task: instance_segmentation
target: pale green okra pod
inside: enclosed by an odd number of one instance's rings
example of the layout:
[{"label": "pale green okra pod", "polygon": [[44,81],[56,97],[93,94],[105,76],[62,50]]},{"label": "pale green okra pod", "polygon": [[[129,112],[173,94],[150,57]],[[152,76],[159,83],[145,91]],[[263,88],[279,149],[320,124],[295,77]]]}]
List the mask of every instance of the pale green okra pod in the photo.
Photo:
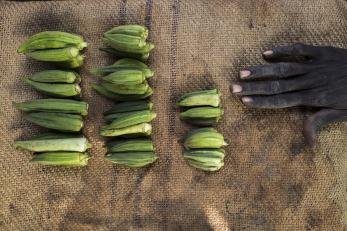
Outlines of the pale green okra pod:
[{"label": "pale green okra pod", "polygon": [[152,163],[156,161],[158,158],[154,153],[154,152],[118,152],[116,153],[110,153],[106,154],[105,159],[106,159],[116,164],[119,164],[127,166],[133,168],[143,167]]},{"label": "pale green okra pod", "polygon": [[187,135],[184,142],[184,146],[186,149],[205,148],[221,148],[222,146],[226,146],[227,144],[224,140],[224,139],[223,135],[216,130],[212,128],[199,128],[201,129],[196,129],[187,134]]},{"label": "pale green okra pod", "polygon": [[90,158],[90,156],[88,153],[78,152],[45,152],[43,153],[37,154],[32,158],[31,162],[43,165],[53,166],[70,167],[82,167],[87,165]]},{"label": "pale green okra pod", "polygon": [[102,128],[100,134],[103,136],[108,136],[112,137],[121,136],[126,136],[137,137],[150,136],[152,132],[152,127],[150,123],[140,123],[142,124],[137,124],[132,126],[121,128],[112,128],[108,129]]},{"label": "pale green okra pod", "polygon": [[184,94],[179,100],[177,104],[178,106],[185,107],[206,106],[210,106],[217,107],[221,104],[220,93],[215,89],[213,90],[208,90],[192,92]]},{"label": "pale green okra pod", "polygon": [[49,134],[44,134],[33,138],[28,140],[15,141],[15,147],[21,149],[36,152],[41,152],[62,151],[69,151],[84,152],[92,146],[88,141],[86,137],[79,135],[72,134],[56,133],[47,133]]}]

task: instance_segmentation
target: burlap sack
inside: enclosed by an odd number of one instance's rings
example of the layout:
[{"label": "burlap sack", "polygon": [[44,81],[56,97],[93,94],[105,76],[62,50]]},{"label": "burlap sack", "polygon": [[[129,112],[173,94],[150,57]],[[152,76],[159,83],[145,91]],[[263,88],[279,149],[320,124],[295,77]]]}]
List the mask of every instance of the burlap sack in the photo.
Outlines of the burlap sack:
[{"label": "burlap sack", "polygon": [[[58,1],[0,2],[0,71],[1,75],[0,124],[0,230],[143,230],[147,231],[170,230],[347,230],[347,206],[346,195],[347,181],[346,124],[334,124],[322,132],[316,150],[311,150],[304,146],[301,132],[305,111],[301,109],[275,110],[255,110],[244,107],[229,91],[229,84],[236,80],[238,72],[242,67],[262,63],[260,52],[273,46],[301,42],[312,44],[347,47],[347,2],[342,0],[220,0],[216,1],[200,0],[123,1],[101,0],[97,1]],[[31,137],[43,130],[23,120],[22,113],[12,107],[11,101],[17,102],[43,97],[21,82],[22,78],[50,66],[29,60],[15,50],[29,35],[45,30],[60,30],[82,34],[89,43],[86,63],[80,70],[83,80],[83,98],[91,105],[84,132],[94,145],[91,150],[93,157],[88,167],[80,169],[49,168],[30,164],[31,153],[13,149],[13,140]],[[105,152],[104,139],[97,134],[102,122],[102,112],[109,108],[113,103],[96,94],[89,85],[99,80],[88,72],[91,68],[112,63],[113,59],[97,50],[102,44],[101,34],[116,24],[135,23],[148,25],[151,32],[150,39],[157,45],[148,62],[157,74],[150,82],[156,92],[152,98],[158,116],[154,123],[154,140],[160,160],[149,168],[132,170],[113,165],[103,160]],[[190,127],[179,120],[175,101],[183,92],[214,87],[222,91],[225,116],[218,128],[225,136],[229,143],[224,169],[216,173],[204,173],[188,166],[182,158],[182,148],[178,141]]]}]

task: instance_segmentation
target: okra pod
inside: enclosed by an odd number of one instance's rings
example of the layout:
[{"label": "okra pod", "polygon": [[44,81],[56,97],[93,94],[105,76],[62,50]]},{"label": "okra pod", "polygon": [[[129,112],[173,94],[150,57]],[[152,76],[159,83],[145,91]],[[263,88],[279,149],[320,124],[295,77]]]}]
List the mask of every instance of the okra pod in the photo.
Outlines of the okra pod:
[{"label": "okra pod", "polygon": [[120,116],[120,117],[112,121],[110,124],[103,126],[103,129],[118,129],[127,127],[132,126],[138,124],[144,123],[148,123],[152,121],[156,116],[156,113],[149,110],[146,110],[142,111],[137,111],[131,112],[124,116]]},{"label": "okra pod", "polygon": [[213,128],[199,128],[201,129],[196,129],[188,133],[185,139],[184,143],[184,147],[189,150],[189,149],[202,148],[221,148],[222,146],[226,146],[227,144],[224,140],[224,139],[223,135]]},{"label": "okra pod", "polygon": [[83,65],[85,57],[84,55],[77,55],[79,56],[75,57],[68,61],[58,63],[61,67],[70,69],[74,69],[79,67]]},{"label": "okra pod", "polygon": [[88,105],[86,102],[68,99],[37,99],[39,100],[34,100],[21,103],[13,103],[15,107],[21,110],[29,112],[35,111],[42,112],[57,112],[64,113],[79,114],[85,116],[88,114]]},{"label": "okra pod", "polygon": [[119,140],[107,143],[107,146],[108,152],[149,152],[154,151],[154,147],[152,141],[149,139],[128,139],[124,140]]},{"label": "okra pod", "polygon": [[196,108],[192,108],[180,113],[180,118],[184,120],[193,119],[206,119],[217,118],[217,121],[223,114],[223,109],[218,107],[194,107]]},{"label": "okra pod", "polygon": [[28,84],[34,88],[36,90],[45,94],[57,97],[69,97],[78,95],[81,93],[81,89],[79,85],[77,84],[69,84],[43,83],[32,81],[28,79],[25,79],[24,82]]},{"label": "okra pod", "polygon": [[224,160],[221,161],[217,164],[213,164],[201,162],[195,160],[189,159],[188,162],[188,164],[196,168],[200,169],[204,171],[217,171],[221,169],[224,165]]},{"label": "okra pod", "polygon": [[81,130],[83,126],[83,120],[81,116],[80,115],[76,115],[61,113],[39,112],[35,113],[31,113],[26,115],[25,118],[29,121],[40,126],[60,131],[71,132],[77,132]]},{"label": "okra pod", "polygon": [[147,37],[149,32],[147,28],[143,26],[139,25],[120,25],[122,26],[117,26],[106,32],[105,34],[122,34],[129,35],[133,36],[140,37],[145,40]]},{"label": "okra pod", "polygon": [[140,123],[142,124],[137,124],[132,126],[121,128],[109,128],[111,129],[105,128],[101,128],[101,130],[100,134],[103,136],[108,136],[112,137],[121,136],[127,136],[138,137],[147,136],[151,135],[152,129],[152,128],[151,124],[147,123]]},{"label": "okra pod", "polygon": [[123,153],[122,152],[118,153],[108,153],[104,158],[116,164],[119,164],[127,166],[132,168],[143,167],[152,163],[156,161],[159,158],[153,153],[155,152],[127,152]]},{"label": "okra pod", "polygon": [[148,89],[149,86],[146,80],[144,82],[140,84],[130,85],[122,85],[109,83],[107,82],[103,82],[101,85],[109,91],[117,94],[124,95],[132,95],[130,94],[138,95],[145,94]]},{"label": "okra pod", "polygon": [[34,59],[41,61],[56,62],[60,62],[69,61],[78,56],[79,55],[79,51],[77,48],[73,47],[69,47],[67,48],[52,49],[40,50],[31,51],[27,53],[26,54],[26,55]]},{"label": "okra pod", "polygon": [[90,156],[88,153],[78,152],[45,152],[43,153],[37,154],[32,158],[31,162],[43,165],[53,166],[72,167],[82,167],[87,165],[90,158]]},{"label": "okra pod", "polygon": [[225,151],[222,149],[197,149],[193,150],[185,150],[184,153],[184,158],[186,159],[190,159],[201,162],[205,163],[214,164],[219,164],[224,159],[225,155]]},{"label": "okra pod", "polygon": [[[86,47],[87,47],[87,44],[81,36],[74,34],[65,32],[55,31],[45,31],[36,34],[30,37],[26,42],[22,44],[18,50],[18,53],[26,53],[31,50],[41,49],[54,48],[60,48],[69,46],[73,46],[80,50],[81,50]],[[51,42],[54,41],[54,43]]]},{"label": "okra pod", "polygon": [[[110,35],[103,39],[105,43],[112,48],[118,51],[125,53],[145,54],[146,54],[150,52],[155,47],[154,44],[150,43],[146,43],[145,41],[140,42],[139,38],[138,37],[123,35],[113,35],[111,36],[123,37],[123,40],[121,44],[119,40],[115,40],[114,38],[110,38]],[[129,37],[133,37],[136,38],[130,42],[132,43],[129,43]],[[141,45],[142,46],[136,45],[136,44],[136,43]],[[127,57],[131,58],[130,56]]]},{"label": "okra pod", "polygon": [[36,82],[47,83],[78,83],[81,81],[81,77],[75,72],[58,70],[47,70],[39,72],[38,72],[33,75],[29,77],[29,79]]},{"label": "okra pod", "polygon": [[215,88],[214,90],[210,90],[198,91],[185,94],[180,98],[178,103],[176,104],[179,106],[185,107],[200,106],[210,106],[217,107],[219,106],[221,102],[220,97],[220,93]]},{"label": "okra pod", "polygon": [[130,58],[137,59],[142,61],[146,61],[149,57],[149,51],[146,53],[135,53],[125,52],[119,51],[111,47],[102,47],[104,48],[99,48],[99,50],[103,51],[112,55],[118,58]]},{"label": "okra pod", "polygon": [[142,71],[145,77],[145,78],[149,78],[153,76],[155,74],[154,73],[147,65],[140,61],[133,59],[128,58],[124,58],[117,61],[113,64],[108,66],[97,68],[95,68],[92,72],[93,74],[102,75],[108,74],[121,70],[138,70]]},{"label": "okra pod", "polygon": [[140,70],[128,70],[124,69],[126,70],[119,70],[108,75],[102,78],[107,82],[120,85],[134,85],[143,83],[145,79],[145,77],[142,71]]},{"label": "okra pod", "polygon": [[106,122],[111,122],[121,117],[124,117],[132,114],[134,112],[119,112],[121,113],[116,113],[105,115],[104,118]]},{"label": "okra pod", "polygon": [[106,88],[101,85],[97,84],[91,84],[93,89],[95,90],[100,94],[105,97],[116,101],[134,101],[147,98],[153,94],[153,92],[152,88],[148,87],[147,92],[143,94],[133,94],[123,95],[117,94],[107,90]]},{"label": "okra pod", "polygon": [[138,100],[140,101],[135,101],[125,102],[119,103],[115,105],[110,109],[108,111],[104,112],[104,115],[112,114],[117,113],[130,112],[134,111],[147,110],[152,110],[153,106],[153,104],[151,101],[143,100]]},{"label": "okra pod", "polygon": [[145,46],[146,42],[143,38],[136,36],[121,34],[104,34],[105,42],[106,40],[107,44],[116,49],[121,51],[128,52],[132,52],[132,50],[136,50],[141,48]]},{"label": "okra pod", "polygon": [[57,133],[47,133],[49,134],[44,134],[29,140],[15,141],[15,148],[36,152],[41,152],[62,151],[69,151],[84,152],[92,146],[84,136],[71,134]]}]

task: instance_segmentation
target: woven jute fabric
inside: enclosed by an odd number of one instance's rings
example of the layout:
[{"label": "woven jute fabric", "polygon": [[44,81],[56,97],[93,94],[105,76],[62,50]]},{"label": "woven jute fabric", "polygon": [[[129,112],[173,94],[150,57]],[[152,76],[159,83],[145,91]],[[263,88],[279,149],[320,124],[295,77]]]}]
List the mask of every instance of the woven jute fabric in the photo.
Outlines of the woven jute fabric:
[{"label": "woven jute fabric", "polygon": [[[146,231],[169,230],[330,230],[347,230],[347,146],[346,123],[334,124],[322,131],[316,148],[312,150],[303,145],[302,124],[307,113],[306,109],[257,110],[244,107],[237,98],[231,95],[228,85],[237,80],[238,72],[243,67],[264,63],[260,55],[263,50],[275,46],[301,42],[318,45],[328,45],[347,48],[347,2],[342,0],[193,0],[141,0],[135,1],[93,0],[87,1],[0,1],[0,208],[0,230],[12,231],[21,230],[142,230]],[[32,137],[43,130],[23,119],[23,114],[12,106],[11,101],[19,102],[44,97],[23,83],[22,79],[38,71],[53,67],[34,61],[16,53],[18,46],[32,34],[47,30],[58,30],[82,34],[89,44],[86,54],[86,64],[78,70],[82,76],[83,99],[90,104],[90,111],[83,131],[93,144],[91,151],[93,157],[85,169],[72,169],[46,167],[30,164],[31,153],[13,149],[14,140]],[[157,45],[148,63],[156,74],[150,81],[155,93],[152,98],[157,117],[153,123],[154,129],[153,138],[160,161],[147,168],[133,170],[113,165],[103,159],[105,139],[99,136],[99,127],[103,124],[102,113],[114,103],[98,95],[91,89],[90,84],[99,80],[90,74],[91,68],[113,63],[114,59],[98,50],[102,45],[102,33],[113,26],[128,23],[144,24],[150,28],[150,39]],[[182,146],[178,141],[191,127],[180,121],[175,103],[178,97],[185,92],[214,87],[221,90],[225,116],[217,128],[224,134],[229,144],[224,168],[216,173],[205,173],[188,166],[182,157]]]}]

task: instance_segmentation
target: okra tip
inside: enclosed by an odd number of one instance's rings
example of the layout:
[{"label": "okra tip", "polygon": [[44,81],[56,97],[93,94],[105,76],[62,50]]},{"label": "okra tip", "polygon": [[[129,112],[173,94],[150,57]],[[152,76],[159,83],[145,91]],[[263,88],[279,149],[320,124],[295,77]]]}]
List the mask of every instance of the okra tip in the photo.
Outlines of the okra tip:
[{"label": "okra tip", "polygon": [[80,50],[82,50],[87,47],[88,47],[88,43],[86,42],[80,42],[82,43],[78,44],[77,48]]}]

